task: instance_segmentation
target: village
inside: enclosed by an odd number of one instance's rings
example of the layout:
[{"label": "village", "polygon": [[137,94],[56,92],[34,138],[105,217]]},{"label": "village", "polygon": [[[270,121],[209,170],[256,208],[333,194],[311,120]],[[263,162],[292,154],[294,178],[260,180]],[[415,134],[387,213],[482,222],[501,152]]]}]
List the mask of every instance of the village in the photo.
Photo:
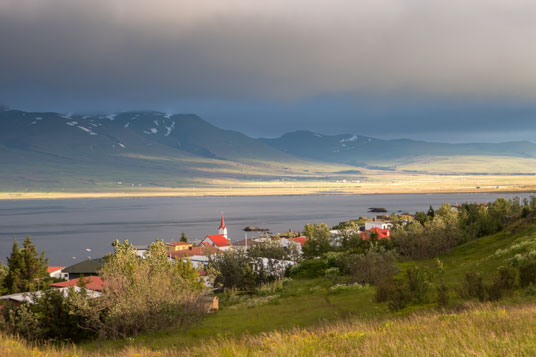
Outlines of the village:
[{"label": "village", "polygon": [[[233,243],[228,235],[228,230],[222,213],[220,224],[216,234],[208,234],[201,240],[197,242],[189,242],[185,240],[165,243],[169,261],[181,261],[191,263],[198,273],[207,291],[205,298],[207,311],[212,312],[219,310],[218,297],[212,294],[219,289],[214,284],[214,277],[209,277],[206,270],[211,261],[211,257],[230,252],[237,252],[246,253],[255,246],[264,245],[282,248],[286,251],[295,252],[289,255],[290,259],[284,260],[265,257],[260,257],[260,263],[252,264],[254,270],[265,269],[271,269],[272,273],[279,279],[283,278],[288,269],[296,264],[301,256],[303,247],[309,240],[307,236],[292,231],[283,233],[271,234],[265,229],[254,229],[260,232],[258,237],[248,238],[247,232],[244,239]],[[69,266],[48,266],[49,277],[57,281],[50,284],[50,289],[56,289],[66,296],[72,291],[80,292],[83,288],[89,299],[100,297],[105,284],[98,273],[105,263],[105,257],[90,259]],[[371,219],[363,217],[356,221],[342,222],[338,225],[344,229],[333,229],[329,231],[331,245],[335,247],[341,245],[341,240],[345,235],[358,233],[363,241],[373,238],[379,240],[390,238],[393,223],[387,220],[389,216],[378,216]],[[32,304],[35,298],[43,294],[42,289],[30,293],[24,292],[0,296],[0,300],[8,301],[17,305],[24,303]],[[144,259],[149,250],[149,245],[133,245],[140,259]],[[355,222],[364,223],[356,226]]]}]

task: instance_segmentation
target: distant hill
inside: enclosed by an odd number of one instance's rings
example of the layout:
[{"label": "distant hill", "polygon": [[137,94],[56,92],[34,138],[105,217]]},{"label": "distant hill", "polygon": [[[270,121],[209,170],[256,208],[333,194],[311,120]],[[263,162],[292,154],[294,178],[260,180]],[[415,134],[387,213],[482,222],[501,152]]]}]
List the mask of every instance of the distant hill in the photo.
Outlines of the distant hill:
[{"label": "distant hill", "polygon": [[286,153],[307,159],[341,163],[368,167],[383,166],[387,163],[396,162],[400,160],[428,156],[508,156],[524,158],[536,158],[536,144],[526,141],[491,144],[484,143],[454,144],[419,141],[406,139],[386,140],[377,139],[369,137],[350,134],[334,135],[324,135],[306,131],[297,131],[285,134],[279,138],[271,139],[260,139],[265,143]]},{"label": "distant hill", "polygon": [[[152,111],[125,112],[113,115],[68,115],[57,113],[31,113],[3,107],[0,111],[0,163],[3,169],[0,178],[0,189],[8,190],[21,189],[69,189],[113,184],[124,181],[132,185],[147,185],[157,187],[180,187],[186,185],[203,184],[203,179],[260,180],[306,174],[304,170],[318,165],[283,152],[258,140],[235,131],[225,130],[216,127],[193,114],[168,114]],[[308,174],[315,174],[311,169]],[[348,168],[341,166],[336,169]]]},{"label": "distant hill", "polygon": [[0,107],[0,191],[34,190],[83,190],[96,191],[121,189],[126,185],[133,186],[174,188],[221,184],[228,181],[239,182],[310,180],[363,180],[363,170],[399,170],[408,172],[459,173],[489,173],[501,166],[509,173],[535,173],[533,162],[536,157],[536,145],[529,142],[516,142],[496,144],[451,144],[406,140],[383,140],[350,134],[329,136],[305,131],[292,132],[275,139],[254,139],[239,132],[221,129],[193,114],[169,114],[153,111],[140,111],[124,112],[112,115],[71,115],[49,112],[28,112]]}]

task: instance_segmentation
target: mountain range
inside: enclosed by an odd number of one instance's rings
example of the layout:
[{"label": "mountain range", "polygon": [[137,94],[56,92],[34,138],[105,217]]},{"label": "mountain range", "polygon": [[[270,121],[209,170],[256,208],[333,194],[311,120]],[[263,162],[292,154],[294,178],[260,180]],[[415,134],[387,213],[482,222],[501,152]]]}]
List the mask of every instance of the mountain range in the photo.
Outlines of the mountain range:
[{"label": "mountain range", "polygon": [[[104,189],[120,183],[158,187],[182,187],[190,185],[208,185],[221,180],[253,181],[262,180],[338,178],[348,174],[360,174],[367,169],[396,170],[411,170],[409,163],[438,161],[455,158],[495,157],[501,160],[513,160],[520,163],[516,168],[516,173],[523,173],[524,161],[536,158],[536,144],[529,142],[453,144],[418,141],[405,139],[385,140],[351,134],[326,135],[305,131],[299,131],[285,134],[279,138],[265,139],[252,138],[239,132],[221,129],[192,114],[167,114],[155,111],[140,111],[124,112],[112,115],[71,115],[49,112],[28,112],[1,107],[0,112],[0,186],[0,190],[75,189]],[[494,167],[474,168],[481,173],[489,173]],[[425,171],[427,165],[416,165]]]}]

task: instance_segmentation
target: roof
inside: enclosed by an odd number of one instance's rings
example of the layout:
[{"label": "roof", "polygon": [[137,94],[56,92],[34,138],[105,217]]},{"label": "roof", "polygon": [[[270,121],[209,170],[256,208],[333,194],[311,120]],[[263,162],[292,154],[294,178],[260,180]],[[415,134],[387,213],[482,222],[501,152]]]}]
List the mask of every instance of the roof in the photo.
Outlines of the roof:
[{"label": "roof", "polygon": [[385,239],[390,239],[390,230],[388,229],[382,229],[375,227],[367,231],[361,233],[362,239],[365,240],[370,238],[371,234],[376,233],[377,235],[378,240]]},{"label": "roof", "polygon": [[221,229],[225,229],[226,227],[224,222],[224,218],[222,214],[221,221],[221,223],[219,228]]},{"label": "roof", "polygon": [[183,258],[187,256],[191,257],[194,256],[206,256],[212,254],[218,253],[218,249],[215,248],[211,246],[203,246],[201,247],[191,247],[190,249],[186,250],[182,250],[170,253],[170,257],[177,259],[179,259]]},{"label": "roof", "polygon": [[300,237],[289,238],[288,240],[298,243],[303,246],[309,239],[308,238],[304,236],[300,236]]},{"label": "roof", "polygon": [[64,266],[50,266],[47,268],[47,272],[50,273],[57,272],[55,271],[61,270],[65,268]]},{"label": "roof", "polygon": [[103,258],[97,258],[99,259],[94,259],[83,261],[79,263],[75,264],[64,269],[63,272],[72,273],[84,274],[93,273],[97,273],[99,269],[103,266],[105,262]]},{"label": "roof", "polygon": [[[103,284],[102,279],[98,276],[89,276],[83,278],[83,281],[88,283],[84,286],[86,289],[95,290],[102,290]],[[56,283],[50,284],[51,287],[61,288],[66,287],[73,287],[78,286],[78,285],[80,278],[76,278],[78,279],[74,279],[67,281]]]},{"label": "roof", "polygon": [[219,234],[215,235],[206,235],[208,236],[204,239],[209,239],[218,247],[223,247],[230,246],[231,244],[229,240],[223,235],[222,234]]},{"label": "roof", "polygon": [[166,245],[179,246],[190,246],[191,244],[192,243],[182,242],[169,242],[171,243],[166,243]]},{"label": "roof", "polygon": [[[21,303],[26,302],[32,304],[34,303],[34,297],[41,297],[44,291],[40,291],[20,293],[13,294],[2,296],[0,296],[0,300],[6,300],[15,301]],[[88,289],[86,291],[88,298],[93,298],[100,297],[102,293]],[[69,287],[64,287],[58,289],[64,297],[67,297],[69,293]],[[73,288],[75,292],[81,291],[81,287],[74,286]]]},{"label": "roof", "polygon": [[237,242],[233,243],[234,246],[245,246],[247,241],[248,246],[249,245],[252,245],[262,243],[256,240],[252,238],[253,239],[249,239],[246,241],[245,239]]}]

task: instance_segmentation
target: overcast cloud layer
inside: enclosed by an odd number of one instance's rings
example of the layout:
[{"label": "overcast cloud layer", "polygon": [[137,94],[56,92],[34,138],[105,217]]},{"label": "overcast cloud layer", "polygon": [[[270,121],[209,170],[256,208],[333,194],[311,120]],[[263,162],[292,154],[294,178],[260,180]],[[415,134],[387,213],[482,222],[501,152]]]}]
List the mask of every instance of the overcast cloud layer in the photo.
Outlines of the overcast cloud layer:
[{"label": "overcast cloud layer", "polygon": [[[182,111],[188,109],[208,116],[225,126],[243,128],[253,134],[265,133],[263,121],[271,121],[272,135],[286,130],[284,126],[333,130],[333,123],[355,130],[380,122],[416,131],[434,132],[434,125],[423,129],[423,123],[432,123],[451,119],[451,124],[463,125],[476,131],[484,125],[492,132],[509,128],[513,131],[535,130],[536,68],[536,2],[517,0],[351,0],[308,1],[200,0],[0,0],[0,101],[13,106],[32,109],[95,111],[140,108]],[[328,121],[316,117],[325,110],[332,114]],[[447,116],[450,106],[456,115]]]}]

